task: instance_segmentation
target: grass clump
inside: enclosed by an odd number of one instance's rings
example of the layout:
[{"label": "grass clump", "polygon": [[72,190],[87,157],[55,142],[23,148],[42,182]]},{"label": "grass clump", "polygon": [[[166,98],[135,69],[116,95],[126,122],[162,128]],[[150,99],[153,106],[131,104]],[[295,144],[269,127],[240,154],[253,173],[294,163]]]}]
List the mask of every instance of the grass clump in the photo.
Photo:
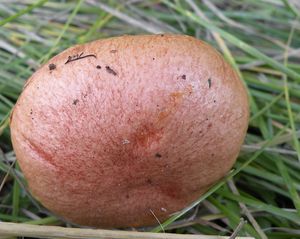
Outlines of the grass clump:
[{"label": "grass clump", "polygon": [[182,1],[161,0],[139,1],[96,1],[92,0],[68,1],[27,0],[0,2],[0,178],[0,220],[45,225],[67,225],[67,223],[55,217],[31,197],[26,188],[23,176],[18,167],[10,141],[9,124],[9,115],[21,91],[25,81],[37,68],[55,54],[74,44],[87,42],[96,39],[125,34],[157,33],[168,32],[192,35],[205,40],[220,50],[238,72],[248,89],[251,111],[248,133],[236,165],[229,175],[215,185],[197,201],[152,230],[156,232],[162,230],[178,233],[189,233],[230,235],[240,222],[241,216],[249,222],[240,230],[240,235],[247,235],[259,238],[300,238],[300,212],[300,143],[300,63],[300,6],[297,1],[281,0],[203,1],[186,0]]}]

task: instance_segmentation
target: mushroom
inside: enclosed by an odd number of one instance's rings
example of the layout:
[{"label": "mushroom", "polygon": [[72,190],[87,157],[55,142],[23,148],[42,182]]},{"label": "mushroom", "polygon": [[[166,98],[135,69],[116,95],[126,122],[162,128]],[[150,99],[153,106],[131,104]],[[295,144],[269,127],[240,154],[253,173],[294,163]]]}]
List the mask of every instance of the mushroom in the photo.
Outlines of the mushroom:
[{"label": "mushroom", "polygon": [[245,88],[235,72],[216,50],[206,43],[189,36],[165,34],[160,35],[120,36],[71,47],[54,57],[30,77],[11,115],[11,133],[13,146],[19,163],[33,195],[48,209],[74,223],[91,226],[108,228],[117,227],[136,227],[156,224],[158,220],[162,221],[195,200],[228,172],[235,162],[246,133],[248,122],[248,102]]}]

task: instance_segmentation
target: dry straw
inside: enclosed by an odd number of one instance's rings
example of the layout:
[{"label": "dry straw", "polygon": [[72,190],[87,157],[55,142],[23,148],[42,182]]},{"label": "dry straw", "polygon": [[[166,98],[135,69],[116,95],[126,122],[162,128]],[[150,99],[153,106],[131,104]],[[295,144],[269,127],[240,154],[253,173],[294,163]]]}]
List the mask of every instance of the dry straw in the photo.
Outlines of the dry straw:
[{"label": "dry straw", "polygon": [[[182,234],[160,233],[139,232],[133,231],[117,231],[111,230],[91,229],[73,228],[69,228],[54,226],[44,226],[24,224],[16,223],[12,223],[0,222],[0,238],[7,237],[20,237],[45,238],[74,238],[82,239],[80,238],[99,239],[163,239],[227,239],[231,237],[217,236],[196,235]],[[249,237],[235,237],[235,239],[253,239],[255,238]]]}]

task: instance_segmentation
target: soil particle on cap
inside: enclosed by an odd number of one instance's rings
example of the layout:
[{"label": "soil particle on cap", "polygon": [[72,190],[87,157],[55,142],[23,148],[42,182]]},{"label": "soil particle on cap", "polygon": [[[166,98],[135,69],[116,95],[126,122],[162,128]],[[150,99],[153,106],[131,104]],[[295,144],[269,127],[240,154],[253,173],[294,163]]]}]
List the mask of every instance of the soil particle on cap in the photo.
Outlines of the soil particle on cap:
[{"label": "soil particle on cap", "polygon": [[55,68],[56,70],[56,65],[52,63],[48,65],[50,71],[54,70]]},{"label": "soil particle on cap", "polygon": [[97,69],[101,69],[101,66],[99,65],[96,66]]},{"label": "soil particle on cap", "polygon": [[155,156],[157,158],[161,158],[163,156],[159,153],[156,153]]},{"label": "soil particle on cap", "polygon": [[110,50],[110,53],[116,53],[118,51],[116,50]]},{"label": "soil particle on cap", "polygon": [[113,75],[116,76],[117,75],[116,71],[113,70],[110,66],[106,66],[105,68],[108,73]]},{"label": "soil particle on cap", "polygon": [[77,99],[76,99],[74,100],[73,101],[73,105],[78,105],[76,104],[80,101]]},{"label": "soil particle on cap", "polygon": [[147,181],[146,182],[151,185],[152,184],[152,180],[151,179],[147,179]]},{"label": "soil particle on cap", "polygon": [[186,75],[184,74],[177,77],[177,79],[187,80],[186,79]]},{"label": "soil particle on cap", "polygon": [[211,88],[212,82],[210,77],[207,81],[208,81],[208,85],[210,89]]}]

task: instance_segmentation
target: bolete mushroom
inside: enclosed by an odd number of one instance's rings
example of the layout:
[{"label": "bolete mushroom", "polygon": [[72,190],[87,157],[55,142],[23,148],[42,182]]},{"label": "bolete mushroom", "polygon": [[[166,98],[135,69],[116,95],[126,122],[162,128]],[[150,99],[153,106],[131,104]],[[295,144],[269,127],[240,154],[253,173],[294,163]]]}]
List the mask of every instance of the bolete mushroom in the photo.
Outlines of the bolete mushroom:
[{"label": "bolete mushroom", "polygon": [[54,57],[28,80],[11,116],[11,131],[13,146],[19,163],[33,195],[47,208],[66,219],[79,224],[98,227],[134,227],[156,224],[156,218],[162,222],[173,213],[186,206],[202,194],[213,184],[225,175],[235,162],[246,132],[248,121],[248,104],[246,90],[235,72],[216,50],[204,42],[188,36],[168,35],[148,35],[115,37],[72,47]]}]

